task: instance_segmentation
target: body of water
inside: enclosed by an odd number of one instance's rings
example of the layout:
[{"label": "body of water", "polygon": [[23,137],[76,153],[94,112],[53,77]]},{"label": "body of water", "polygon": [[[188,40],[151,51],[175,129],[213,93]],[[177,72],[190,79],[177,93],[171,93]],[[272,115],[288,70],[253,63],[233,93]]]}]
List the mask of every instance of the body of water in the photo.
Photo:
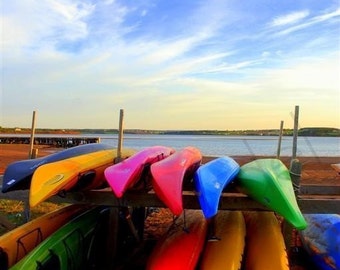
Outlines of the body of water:
[{"label": "body of water", "polygon": [[[245,155],[276,156],[278,145],[278,136],[227,136],[205,135],[171,135],[129,134],[124,134],[123,143],[123,147],[139,150],[149,146],[160,145],[173,147],[176,150],[189,146],[193,146],[199,149],[203,155],[210,156],[240,156]],[[340,157],[340,137],[298,137],[297,146],[297,157],[302,156],[313,156],[315,157],[330,156]],[[76,138],[92,137],[99,138],[101,142],[117,147],[118,143],[118,135],[96,134],[86,134],[76,135],[66,134],[62,135],[58,134],[53,135],[49,134],[36,134],[36,137],[53,137]],[[293,141],[293,137],[289,136],[283,136],[281,144],[281,156],[292,156]],[[0,136],[29,137],[28,133],[24,135],[12,134],[0,134]]]},{"label": "body of water", "polygon": [[[278,145],[278,137],[274,136],[222,136],[200,135],[136,135],[126,134],[123,140],[123,147],[132,148],[139,150],[149,146],[158,145],[170,146],[178,150],[187,146],[192,146],[197,147],[201,151],[203,155],[212,156],[221,156],[226,155],[230,156],[243,155],[253,155],[276,156]],[[297,146],[297,156],[313,156],[317,157],[326,156],[340,156],[340,137],[298,137]],[[283,137],[281,143],[281,156],[292,156],[293,141],[293,137]],[[97,135],[101,138],[101,142],[117,146],[118,142],[118,135]]]}]

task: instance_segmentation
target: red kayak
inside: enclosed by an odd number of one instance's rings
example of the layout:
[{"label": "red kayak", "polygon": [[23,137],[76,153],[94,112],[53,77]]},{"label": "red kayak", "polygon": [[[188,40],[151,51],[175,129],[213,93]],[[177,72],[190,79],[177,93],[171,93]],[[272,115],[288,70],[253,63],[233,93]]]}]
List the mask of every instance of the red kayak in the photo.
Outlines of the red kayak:
[{"label": "red kayak", "polygon": [[155,193],[165,204],[172,212],[175,215],[179,215],[183,212],[182,191],[182,186],[184,179],[190,179],[201,163],[202,159],[202,155],[198,149],[194,147],[188,146],[179,151],[176,152],[167,158],[151,165],[152,183]]},{"label": "red kayak", "polygon": [[148,147],[140,151],[119,163],[110,166],[106,168],[104,173],[107,181],[114,193],[118,198],[121,198],[126,190],[135,185],[142,176],[145,171],[150,167],[150,165],[163,159],[174,153],[175,150],[169,147],[163,146],[151,146],[153,147]]},{"label": "red kayak", "polygon": [[201,210],[187,210],[179,217],[178,217],[167,233],[159,239],[149,257],[146,268],[148,270],[192,270],[196,267],[205,242],[207,231],[208,222],[204,217]]}]

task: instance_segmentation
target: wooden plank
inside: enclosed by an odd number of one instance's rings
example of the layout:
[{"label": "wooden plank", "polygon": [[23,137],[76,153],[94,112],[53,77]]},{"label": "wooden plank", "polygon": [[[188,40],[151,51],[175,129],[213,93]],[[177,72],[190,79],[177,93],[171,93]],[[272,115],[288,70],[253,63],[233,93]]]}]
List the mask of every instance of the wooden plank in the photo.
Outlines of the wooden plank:
[{"label": "wooden plank", "polygon": [[321,213],[319,214],[327,213],[340,214],[340,196],[322,196],[324,195],[317,196],[313,195],[315,196],[302,196],[298,199],[298,203],[300,208],[303,213]]},{"label": "wooden plank", "polygon": [[[159,207],[161,208],[166,207],[153,192],[147,193],[127,193],[120,201],[117,205],[117,201],[113,200],[114,196],[111,192],[95,191],[85,192],[69,193],[66,198],[58,201],[64,202],[66,201],[72,203],[84,203],[103,204],[115,206],[148,207]],[[339,213],[340,205],[340,196],[335,196],[315,195],[313,196],[299,196],[298,201],[300,208],[303,213]],[[220,202],[219,209],[228,210],[246,210],[267,211],[269,209],[245,195],[237,193],[223,193]],[[192,192],[185,192],[183,195],[183,200],[184,208],[189,209],[201,209],[196,195]],[[54,197],[53,200],[54,202],[57,197]]]},{"label": "wooden plank", "polygon": [[[340,185],[327,185],[329,186],[321,185],[302,185],[301,187],[300,185],[300,190],[299,195],[339,195],[340,197]],[[13,199],[24,200],[28,198],[28,191],[26,190],[17,190],[19,191],[14,191],[6,193],[1,193],[0,191],[0,199]],[[235,189],[230,189],[224,193],[222,194],[227,194],[231,193],[236,194],[239,192]],[[129,196],[143,196],[143,193],[138,192],[140,193],[129,193],[128,197]],[[104,190],[98,190],[95,192],[108,192],[111,190],[107,189],[102,189]],[[77,200],[86,200],[87,202],[91,202],[87,199],[83,198],[77,198]],[[183,191],[184,196],[187,192],[192,192],[190,191]],[[83,195],[77,194],[74,196],[81,196]],[[93,196],[90,193],[89,196]],[[0,184],[0,188],[1,190],[1,186]]]},{"label": "wooden plank", "polygon": [[[80,203],[100,205],[140,207],[166,207],[162,201],[152,192],[146,193],[134,193],[130,192],[125,195],[122,199],[118,200],[109,189],[105,189],[101,190],[96,190],[80,192],[67,193],[65,198],[57,196],[52,197],[49,201],[57,203]],[[339,213],[340,205],[340,196],[334,191],[331,195],[320,192],[319,187],[313,187],[323,195],[307,194],[298,195],[298,203],[302,212],[305,213]],[[250,210],[265,211],[269,209],[243,194],[239,193],[223,193],[220,199],[219,209],[232,210]],[[183,191],[183,200],[184,208],[200,209],[200,207],[196,194],[191,191]],[[14,192],[0,193],[0,199],[27,200],[28,196],[28,191],[12,191]],[[329,187],[330,190],[335,187]]]},{"label": "wooden plank", "polygon": [[300,186],[299,194],[302,195],[339,195],[340,197],[340,185],[331,185],[327,186],[323,185],[304,185]]}]

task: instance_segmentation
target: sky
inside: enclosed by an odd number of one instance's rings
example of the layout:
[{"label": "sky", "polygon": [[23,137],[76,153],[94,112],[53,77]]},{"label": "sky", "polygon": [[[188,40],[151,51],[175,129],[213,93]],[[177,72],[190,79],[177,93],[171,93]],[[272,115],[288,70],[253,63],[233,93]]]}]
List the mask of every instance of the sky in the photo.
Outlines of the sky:
[{"label": "sky", "polygon": [[283,1],[263,0],[250,1],[228,0],[100,0],[13,0],[9,1],[1,0],[1,60],[0,127],[31,127],[32,113],[36,111],[36,128],[119,128],[119,111],[124,109],[124,128],[174,130],[235,130],[280,128],[280,122],[284,120],[284,128],[293,128],[295,106],[299,106],[299,127],[340,127],[340,1],[328,0],[287,0]]}]

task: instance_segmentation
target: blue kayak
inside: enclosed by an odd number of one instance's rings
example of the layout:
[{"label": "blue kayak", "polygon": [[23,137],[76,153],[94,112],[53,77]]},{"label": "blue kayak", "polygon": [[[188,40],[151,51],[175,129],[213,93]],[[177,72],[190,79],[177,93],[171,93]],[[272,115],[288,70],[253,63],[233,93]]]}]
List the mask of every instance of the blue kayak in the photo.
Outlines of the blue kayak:
[{"label": "blue kayak", "polygon": [[335,270],[340,269],[340,215],[336,214],[303,214],[308,224],[306,229],[300,232],[301,240],[306,251],[309,255],[314,264],[320,269],[325,270]]},{"label": "blue kayak", "polygon": [[200,204],[202,210],[206,218],[210,218],[216,215],[218,210],[218,206],[221,194],[224,188],[235,178],[239,171],[240,167],[238,163],[233,159],[225,156],[225,157],[216,158],[200,166],[196,171],[194,175],[195,186]]},{"label": "blue kayak", "polygon": [[113,147],[107,144],[99,143],[91,143],[77,146],[60,151],[40,158],[34,159],[30,159],[19,161],[14,162],[8,165],[4,173],[3,177],[2,192],[5,193],[9,191],[18,190],[29,189],[31,181],[32,176],[36,169],[42,165],[45,164],[85,154],[102,150],[110,149]]}]

